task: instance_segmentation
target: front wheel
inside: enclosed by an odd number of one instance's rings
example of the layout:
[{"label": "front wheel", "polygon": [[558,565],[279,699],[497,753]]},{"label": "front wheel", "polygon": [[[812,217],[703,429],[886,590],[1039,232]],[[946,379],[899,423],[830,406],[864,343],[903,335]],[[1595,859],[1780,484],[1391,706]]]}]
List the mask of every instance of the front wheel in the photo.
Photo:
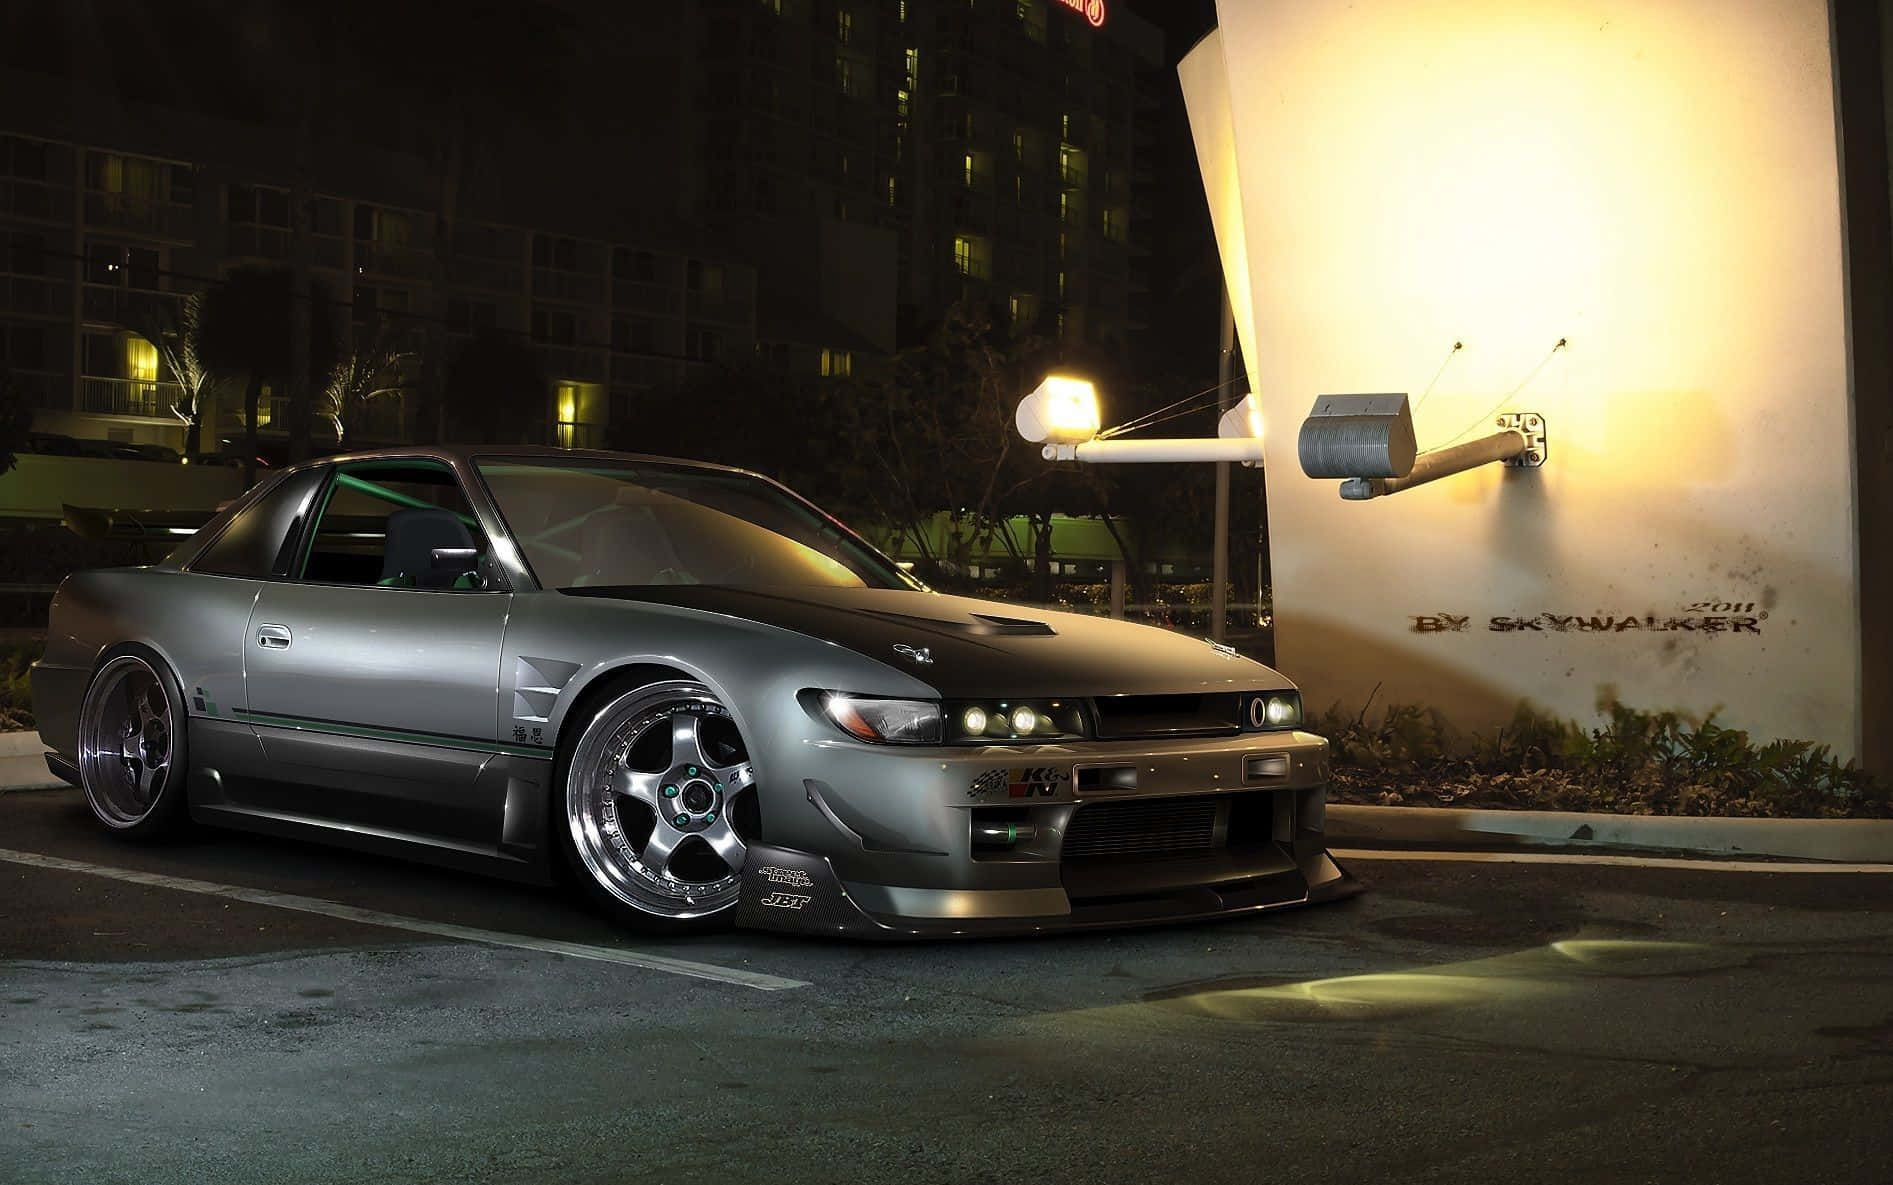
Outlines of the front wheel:
[{"label": "front wheel", "polygon": [[128,650],[108,659],[93,678],[80,708],[78,742],[80,779],[88,804],[97,820],[115,834],[136,839],[155,838],[173,829],[184,815],[187,775],[185,717],[181,695],[161,660],[141,650]]},{"label": "front wheel", "polygon": [[562,813],[556,828],[558,846],[590,896],[615,917],[641,928],[674,931],[690,930],[725,919],[737,901],[748,842],[756,828],[755,778],[744,743],[727,709],[701,683],[674,681],[619,691],[597,703],[562,756]]}]

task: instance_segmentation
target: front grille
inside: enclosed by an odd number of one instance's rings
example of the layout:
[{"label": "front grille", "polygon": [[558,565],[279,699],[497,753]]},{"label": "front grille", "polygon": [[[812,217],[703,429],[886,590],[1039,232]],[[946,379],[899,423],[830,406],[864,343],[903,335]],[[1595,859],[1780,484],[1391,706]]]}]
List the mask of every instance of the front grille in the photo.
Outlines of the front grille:
[{"label": "front grille", "polygon": [[1093,699],[1098,736],[1105,739],[1236,733],[1239,727],[1239,697],[1232,693],[1100,696]]},{"label": "front grille", "polygon": [[1207,850],[1216,846],[1216,828],[1219,800],[1214,797],[1088,803],[1077,808],[1066,830],[1062,851],[1065,861],[1166,856]]}]

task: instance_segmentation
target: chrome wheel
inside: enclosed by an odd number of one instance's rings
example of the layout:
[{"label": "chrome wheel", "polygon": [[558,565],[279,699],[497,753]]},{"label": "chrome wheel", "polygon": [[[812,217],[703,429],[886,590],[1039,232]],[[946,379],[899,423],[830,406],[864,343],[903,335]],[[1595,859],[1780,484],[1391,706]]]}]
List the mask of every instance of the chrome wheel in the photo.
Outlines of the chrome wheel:
[{"label": "chrome wheel", "polygon": [[701,685],[679,682],[631,690],[607,702],[591,719],[573,749],[565,780],[566,820],[572,845],[589,878],[614,901],[656,919],[684,921],[706,917],[735,904],[746,851],[745,831],[753,835],[756,814],[754,774],[740,736],[727,710]]},{"label": "chrome wheel", "polygon": [[106,663],[90,686],[81,709],[79,745],[81,781],[93,813],[108,827],[130,829],[152,818],[160,806],[171,776],[179,739],[172,704],[160,675],[147,661],[134,655],[122,655]]}]

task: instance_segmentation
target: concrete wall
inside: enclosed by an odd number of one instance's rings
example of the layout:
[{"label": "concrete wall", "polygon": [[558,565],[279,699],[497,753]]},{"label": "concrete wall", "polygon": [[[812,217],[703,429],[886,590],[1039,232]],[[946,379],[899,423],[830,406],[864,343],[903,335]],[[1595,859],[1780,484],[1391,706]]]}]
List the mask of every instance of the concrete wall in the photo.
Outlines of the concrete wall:
[{"label": "concrete wall", "polygon": [[18,454],[16,467],[0,477],[0,517],[60,519],[63,504],[106,510],[210,511],[242,491],[241,473],[236,469],[220,466],[194,466],[127,460]]},{"label": "concrete wall", "polygon": [[[1860,635],[1840,205],[1827,7],[1821,0],[1375,0],[1224,0],[1219,28],[1180,70],[1226,261],[1245,273],[1254,309],[1239,331],[1265,411],[1279,662],[1318,706],[1414,700],[1439,706],[1465,728],[1497,725],[1522,698],[1583,720],[1603,690],[1639,706],[1709,710],[1761,734],[1814,738],[1851,757],[1860,743]],[[1333,482],[1304,479],[1295,460],[1295,433],[1318,393],[1409,391],[1422,449],[1483,433],[1500,410],[1540,411],[1550,423],[1549,464],[1534,471],[1487,468],[1371,503],[1343,503]]]}]

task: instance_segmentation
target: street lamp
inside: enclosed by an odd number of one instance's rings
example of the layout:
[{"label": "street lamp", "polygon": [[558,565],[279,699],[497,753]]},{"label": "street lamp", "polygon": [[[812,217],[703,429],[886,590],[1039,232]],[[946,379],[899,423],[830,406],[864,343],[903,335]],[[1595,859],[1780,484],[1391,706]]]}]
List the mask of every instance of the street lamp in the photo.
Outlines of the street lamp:
[{"label": "street lamp", "polygon": [[1090,381],[1066,375],[1050,375],[1019,403],[1014,421],[1023,439],[1043,446],[1042,455],[1048,460],[1071,460],[1090,463],[1234,462],[1254,467],[1262,463],[1261,414],[1253,393],[1223,415],[1217,437],[1121,439],[1101,428],[1101,417],[1095,387]]},{"label": "street lamp", "polygon": [[[1228,491],[1226,462],[1238,462],[1249,468],[1263,465],[1263,421],[1259,401],[1253,391],[1221,414],[1216,438],[1114,439],[1115,434],[1139,426],[1138,420],[1108,432],[1103,430],[1095,386],[1089,381],[1066,375],[1049,375],[1019,403],[1014,421],[1026,441],[1041,445],[1044,459],[1099,463],[1218,462],[1212,585],[1211,638],[1221,643],[1226,635],[1228,531]],[[1219,404],[1230,384],[1227,361],[1234,344],[1225,313],[1225,373],[1213,391]],[[1189,405],[1209,391],[1178,402]]]}]

